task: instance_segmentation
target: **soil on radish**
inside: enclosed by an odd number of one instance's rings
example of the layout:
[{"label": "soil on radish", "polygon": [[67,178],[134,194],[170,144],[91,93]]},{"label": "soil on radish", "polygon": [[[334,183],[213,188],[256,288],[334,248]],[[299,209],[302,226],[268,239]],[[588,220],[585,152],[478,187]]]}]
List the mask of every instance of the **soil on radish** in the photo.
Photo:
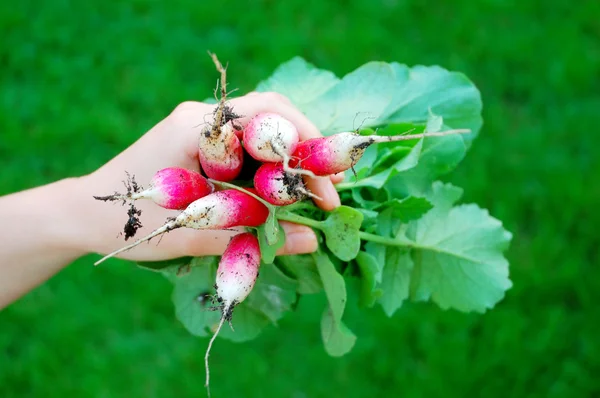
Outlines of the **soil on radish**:
[{"label": "soil on radish", "polygon": [[138,229],[143,228],[139,217],[141,216],[142,212],[135,207],[132,202],[129,209],[127,213],[129,218],[124,227],[125,240],[127,241],[129,238],[134,237]]},{"label": "soil on radish", "polygon": [[363,155],[365,151],[369,146],[373,144],[373,141],[367,141],[354,146],[351,151],[350,153],[350,157],[353,163],[355,164]]},{"label": "soil on radish", "polygon": [[[223,108],[223,120],[222,124],[224,125],[230,121],[234,121],[242,117],[242,115],[240,115],[234,112],[233,108],[229,105],[225,104]],[[212,112],[215,114],[217,113],[217,108]]]},{"label": "soil on radish", "polygon": [[137,183],[135,179],[135,175],[130,175],[126,170],[127,180],[122,182],[127,190],[125,195],[119,193],[115,191],[115,193],[111,195],[101,196],[94,196],[93,195],[94,199],[107,202],[108,201],[123,201],[123,206],[126,202],[126,197],[130,197],[132,194],[141,192],[143,190],[141,186]]},{"label": "soil on radish", "polygon": [[[282,177],[275,179],[278,181],[283,181],[286,192],[290,197],[296,198],[299,200],[304,198],[304,194],[298,188],[304,189],[304,185],[302,180],[302,176],[299,174],[292,174],[284,172]],[[279,193],[283,193],[281,190]]]}]

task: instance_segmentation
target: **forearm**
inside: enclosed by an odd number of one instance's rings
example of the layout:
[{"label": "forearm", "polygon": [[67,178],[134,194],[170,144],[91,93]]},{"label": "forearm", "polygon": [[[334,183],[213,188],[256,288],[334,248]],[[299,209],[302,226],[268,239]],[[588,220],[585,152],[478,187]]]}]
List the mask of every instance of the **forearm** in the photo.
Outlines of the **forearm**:
[{"label": "forearm", "polygon": [[0,261],[0,308],[4,307],[59,271],[65,266],[86,253],[78,238],[79,220],[83,211],[77,197],[77,179],[66,179],[52,184],[6,196],[0,198]]}]

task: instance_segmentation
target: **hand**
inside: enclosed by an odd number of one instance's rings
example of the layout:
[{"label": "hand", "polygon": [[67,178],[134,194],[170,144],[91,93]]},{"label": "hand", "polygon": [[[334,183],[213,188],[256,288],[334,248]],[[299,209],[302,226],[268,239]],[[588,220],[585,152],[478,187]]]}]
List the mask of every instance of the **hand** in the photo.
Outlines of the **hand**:
[{"label": "hand", "polygon": [[[88,252],[107,253],[125,245],[122,236],[117,236],[126,221],[126,208],[117,203],[110,204],[94,201],[92,195],[104,195],[123,190],[122,180],[127,172],[135,176],[137,183],[145,185],[159,169],[176,166],[199,171],[198,148],[198,136],[204,124],[211,119],[215,105],[196,102],[184,102],[130,147],[95,172],[79,180],[87,214],[88,231],[80,237],[81,243]],[[123,253],[120,257],[135,260],[160,260],[184,256],[217,255],[222,253],[234,231],[202,231],[187,229],[180,229],[167,234],[157,245],[155,240]],[[227,101],[237,114],[244,116],[236,121],[242,125],[247,124],[251,117],[260,112],[273,112],[281,115],[297,126],[301,140],[322,136],[317,128],[285,97],[275,93],[251,93],[245,96]],[[286,244],[279,254],[310,253],[317,249],[317,241],[313,231],[308,227],[282,222],[286,235]],[[308,188],[324,200],[315,203],[324,210],[331,210],[341,204],[333,183],[341,180],[343,176],[332,176],[306,180]],[[163,224],[167,218],[179,213],[163,209],[148,201],[139,201],[135,204],[142,212],[141,220],[144,227],[139,229],[135,238],[142,237]]]}]

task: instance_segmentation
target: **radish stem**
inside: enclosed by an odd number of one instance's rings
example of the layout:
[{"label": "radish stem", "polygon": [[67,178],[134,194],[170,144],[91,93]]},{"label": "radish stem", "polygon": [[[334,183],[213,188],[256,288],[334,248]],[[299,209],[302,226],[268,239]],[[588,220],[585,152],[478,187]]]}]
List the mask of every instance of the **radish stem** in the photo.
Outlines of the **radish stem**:
[{"label": "radish stem", "polygon": [[244,193],[254,198],[259,201],[268,208],[270,212],[276,211],[276,207],[263,199],[259,196],[241,187],[236,186],[236,185],[225,182],[219,181],[212,179],[208,179],[209,182],[222,186],[226,188],[234,189]]},{"label": "radish stem", "polygon": [[[369,241],[382,244],[389,246],[420,248],[424,248],[405,238],[401,237],[394,238],[384,237],[366,232],[360,231],[359,236],[361,240]],[[277,219],[284,221],[292,222],[292,223],[305,225],[322,231],[323,228],[320,221],[316,221],[312,219],[298,215],[288,211],[280,210],[277,215]]]}]

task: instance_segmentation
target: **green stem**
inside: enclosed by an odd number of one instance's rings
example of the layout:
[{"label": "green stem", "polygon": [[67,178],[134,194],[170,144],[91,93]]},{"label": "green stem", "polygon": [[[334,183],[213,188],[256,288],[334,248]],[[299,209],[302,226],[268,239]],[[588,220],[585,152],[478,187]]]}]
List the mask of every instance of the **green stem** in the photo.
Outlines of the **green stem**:
[{"label": "green stem", "polygon": [[314,228],[321,230],[322,229],[321,222],[302,216],[296,214],[282,209],[277,213],[277,219],[284,221],[288,221],[293,223],[305,225]]},{"label": "green stem", "polygon": [[290,205],[285,206],[281,209],[290,212],[294,212],[300,210],[321,210],[316,206],[315,206],[313,202],[309,200],[301,200],[303,201],[298,201]]},{"label": "green stem", "polygon": [[335,185],[337,191],[340,192],[357,187],[361,187],[361,185],[356,185],[356,181],[352,182],[342,182]]},{"label": "green stem", "polygon": [[208,181],[214,184],[219,185],[223,187],[237,190],[247,194],[258,200],[268,208],[270,212],[275,212],[277,208],[277,207],[273,205],[261,198],[257,195],[245,189],[230,183],[219,181],[212,179],[208,179]]},{"label": "green stem", "polygon": [[[360,240],[369,241],[389,246],[404,247],[420,247],[413,242],[405,238],[395,238],[385,237],[361,231],[359,233]],[[286,211],[278,211],[277,218],[281,220],[304,225],[321,230],[322,230],[321,222]]]}]

